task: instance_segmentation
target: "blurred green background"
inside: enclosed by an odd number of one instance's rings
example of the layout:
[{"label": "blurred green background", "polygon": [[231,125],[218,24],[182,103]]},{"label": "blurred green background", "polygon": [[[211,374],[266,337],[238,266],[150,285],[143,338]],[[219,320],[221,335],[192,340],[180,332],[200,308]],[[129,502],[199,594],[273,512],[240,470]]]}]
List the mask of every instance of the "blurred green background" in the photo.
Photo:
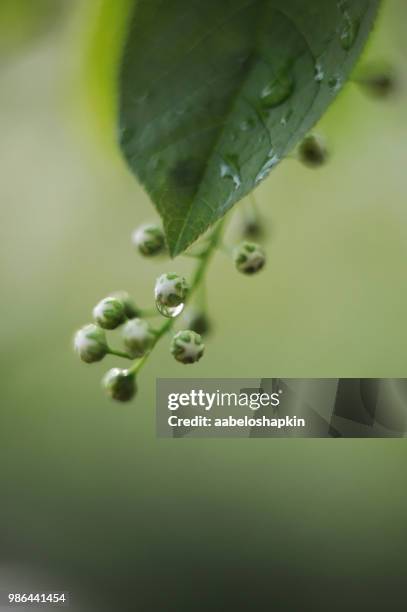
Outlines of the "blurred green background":
[{"label": "blurred green background", "polygon": [[140,304],[150,305],[155,276],[168,269],[189,272],[190,261],[145,263],[133,250],[128,236],[138,223],[155,218],[154,208],[109,144],[106,101],[88,75],[98,72],[96,52],[86,67],[96,8],[94,0],[13,2],[20,10],[11,19],[12,0],[2,0],[0,79],[1,316],[0,589],[23,590],[45,588],[71,590],[73,610],[146,610],[245,609],[290,610],[405,609],[406,493],[405,475],[407,456],[406,440],[156,440],[154,397],[156,377],[407,377],[407,286],[405,268],[407,249],[407,42],[405,36],[407,8],[404,0],[387,0],[365,59],[390,61],[401,78],[398,94],[386,102],[373,101],[350,82],[318,127],[331,143],[332,160],[323,171],[309,171],[290,158],[280,165],[255,194],[270,231],[268,268],[256,278],[242,278],[223,254],[216,257],[209,274],[209,301],[215,327],[203,360],[189,370],[172,360],[165,339],[142,372],[138,397],[130,406],[113,405],[100,390],[100,377],[117,359],[85,367],[70,350],[73,330],[89,320],[92,305],[111,290],[128,289]]}]

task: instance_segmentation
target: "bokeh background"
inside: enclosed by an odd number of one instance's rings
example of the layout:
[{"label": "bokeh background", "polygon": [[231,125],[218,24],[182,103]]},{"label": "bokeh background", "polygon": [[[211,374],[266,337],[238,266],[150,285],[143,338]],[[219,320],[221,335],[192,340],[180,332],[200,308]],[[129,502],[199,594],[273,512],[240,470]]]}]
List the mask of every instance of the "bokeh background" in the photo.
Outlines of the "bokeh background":
[{"label": "bokeh background", "polygon": [[118,359],[85,367],[70,349],[74,329],[90,320],[91,306],[111,290],[128,289],[142,305],[150,306],[155,276],[168,269],[189,273],[189,260],[149,262],[140,259],[130,246],[130,232],[139,222],[156,218],[152,206],[111,145],[98,53],[90,53],[97,1],[2,0],[0,11],[0,213],[1,319],[0,506],[0,589],[24,591],[44,588],[70,590],[72,610],[186,610],[239,608],[249,610],[402,610],[406,608],[405,579],[407,493],[405,479],[407,456],[406,440],[158,440],[155,436],[154,394],[156,377],[407,377],[407,283],[406,276],[407,236],[407,42],[405,36],[407,9],[405,0],[387,0],[364,60],[391,62],[399,76],[398,93],[385,102],[368,98],[353,82],[348,85],[317,128],[329,140],[333,156],[323,171],[310,171],[288,158],[255,193],[269,232],[267,269],[256,278],[241,278],[224,254],[218,254],[209,274],[209,304],[215,327],[204,359],[190,370],[173,361],[165,339],[142,372],[138,397],[130,406],[110,403],[99,386],[102,373]]}]

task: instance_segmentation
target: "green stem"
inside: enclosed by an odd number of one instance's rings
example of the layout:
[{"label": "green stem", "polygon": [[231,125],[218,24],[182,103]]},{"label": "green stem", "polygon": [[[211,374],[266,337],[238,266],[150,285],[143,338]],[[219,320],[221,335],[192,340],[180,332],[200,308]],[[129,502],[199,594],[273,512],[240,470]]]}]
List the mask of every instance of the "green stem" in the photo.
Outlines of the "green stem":
[{"label": "green stem", "polygon": [[129,354],[125,352],[119,350],[113,349],[109,347],[108,350],[108,354],[120,357],[131,360],[134,358]]},{"label": "green stem", "polygon": [[215,228],[210,237],[207,245],[205,250],[201,254],[200,260],[195,270],[194,274],[192,278],[191,286],[188,297],[190,297],[193,293],[199,286],[202,281],[204,275],[215,250],[219,243],[223,228],[224,220],[221,220]]},{"label": "green stem", "polygon": [[[199,261],[192,277],[192,279],[186,302],[190,299],[193,294],[200,286],[203,281],[205,273],[221,238],[224,221],[223,218],[217,225],[213,231],[209,239],[206,247],[200,256]],[[135,362],[131,368],[129,368],[129,373],[136,375],[148,360],[149,356],[158,342],[173,326],[176,319],[169,318],[156,330],[153,342],[148,352],[141,358]]]},{"label": "green stem", "polygon": [[154,348],[158,342],[171,328],[174,322],[174,319],[167,319],[156,331],[153,341],[149,350],[145,355],[135,362],[131,368],[129,368],[129,373],[136,375],[141,369],[146,362],[149,356]]}]

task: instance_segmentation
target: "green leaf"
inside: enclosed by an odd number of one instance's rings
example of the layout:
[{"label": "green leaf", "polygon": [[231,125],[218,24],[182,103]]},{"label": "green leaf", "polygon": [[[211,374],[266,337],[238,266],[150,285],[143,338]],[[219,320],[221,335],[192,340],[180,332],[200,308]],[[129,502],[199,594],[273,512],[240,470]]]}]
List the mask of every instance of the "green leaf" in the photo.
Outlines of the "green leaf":
[{"label": "green leaf", "polygon": [[131,17],[120,70],[120,144],[127,161],[150,195],[162,218],[172,256],[179,254],[237,202],[251,191],[309,130],[321,116],[345,82],[364,45],[378,9],[378,0],[137,0]]}]

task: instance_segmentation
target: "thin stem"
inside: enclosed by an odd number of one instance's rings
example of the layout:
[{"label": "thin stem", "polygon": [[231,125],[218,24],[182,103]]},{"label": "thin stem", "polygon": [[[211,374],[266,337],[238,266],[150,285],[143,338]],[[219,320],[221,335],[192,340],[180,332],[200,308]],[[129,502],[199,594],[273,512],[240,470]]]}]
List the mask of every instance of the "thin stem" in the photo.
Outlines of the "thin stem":
[{"label": "thin stem", "polygon": [[[205,273],[212,257],[219,243],[221,237],[224,220],[220,220],[213,231],[204,250],[203,250],[194,272],[186,301],[189,301],[191,297],[200,286],[203,281]],[[172,328],[175,322],[176,318],[169,318],[155,331],[155,335],[149,350],[144,356],[135,362],[129,370],[130,374],[136,375],[148,360],[149,356],[160,339]]]},{"label": "thin stem", "polygon": [[200,284],[205,272],[217,246],[218,246],[223,228],[224,220],[221,220],[216,227],[212,233],[209,240],[206,249],[202,253],[201,258],[195,270],[195,272],[192,278],[191,286],[189,296],[190,297]]},{"label": "thin stem", "polygon": [[133,360],[133,357],[129,354],[125,352],[108,347],[108,354],[131,360]]},{"label": "thin stem", "polygon": [[146,362],[149,356],[156,345],[165,333],[170,330],[174,322],[174,319],[168,319],[156,330],[155,335],[149,350],[144,356],[135,362],[133,366],[129,369],[129,373],[134,374],[134,375],[138,373]]}]

